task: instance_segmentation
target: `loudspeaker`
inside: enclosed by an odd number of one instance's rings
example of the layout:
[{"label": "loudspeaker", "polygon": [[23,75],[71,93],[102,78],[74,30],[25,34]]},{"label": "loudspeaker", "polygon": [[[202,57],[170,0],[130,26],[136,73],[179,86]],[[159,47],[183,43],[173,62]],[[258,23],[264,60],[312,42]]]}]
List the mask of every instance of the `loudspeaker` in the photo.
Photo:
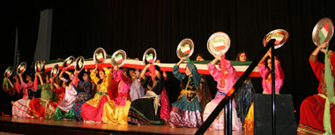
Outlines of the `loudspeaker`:
[{"label": "loudspeaker", "polygon": [[[276,135],[296,135],[297,133],[297,126],[295,118],[292,97],[290,94],[281,94],[276,96]],[[254,106],[254,134],[257,135],[271,135],[272,133],[272,103],[271,94],[257,94],[255,95]]]}]

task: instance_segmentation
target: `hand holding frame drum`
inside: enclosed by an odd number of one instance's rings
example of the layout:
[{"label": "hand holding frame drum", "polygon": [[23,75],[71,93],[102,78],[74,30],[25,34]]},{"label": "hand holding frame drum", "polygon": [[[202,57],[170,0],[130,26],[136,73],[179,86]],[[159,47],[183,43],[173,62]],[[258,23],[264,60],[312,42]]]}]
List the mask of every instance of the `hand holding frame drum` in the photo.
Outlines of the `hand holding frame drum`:
[{"label": "hand holding frame drum", "polygon": [[96,49],[93,54],[93,60],[94,60],[96,64],[101,63],[103,63],[105,60],[107,55],[105,50],[101,47],[100,47]]},{"label": "hand holding frame drum", "polygon": [[11,76],[13,72],[13,68],[14,67],[10,66],[5,70],[4,75],[4,77],[8,77],[7,78]]},{"label": "hand holding frame drum", "polygon": [[230,39],[228,35],[226,33],[222,32],[215,32],[215,33],[211,35],[207,42],[207,48],[210,53],[215,57],[224,55],[229,49],[230,47]]},{"label": "hand holding frame drum", "polygon": [[54,65],[54,66],[51,71],[50,73],[50,77],[53,77],[54,78],[58,75],[59,71],[59,65],[58,64]]},{"label": "hand holding frame drum", "polygon": [[152,64],[156,61],[157,55],[156,50],[153,48],[149,48],[144,52],[142,60],[145,66],[146,65],[149,63],[153,63]]},{"label": "hand holding frame drum", "polygon": [[124,50],[120,49],[120,50],[115,51],[112,56],[111,59],[111,63],[113,67],[117,66],[119,67],[123,66],[126,60],[127,56],[126,52]]},{"label": "hand holding frame drum", "polygon": [[65,59],[62,66],[63,68],[70,67],[75,61],[75,57],[73,56],[69,56],[69,57]]},{"label": "hand holding frame drum", "polygon": [[18,75],[21,74],[22,74],[26,71],[27,65],[27,63],[25,62],[21,62],[18,67],[16,71]]},{"label": "hand holding frame drum", "polygon": [[176,53],[179,59],[186,58],[186,57],[190,57],[193,53],[194,49],[194,45],[193,41],[189,38],[186,38],[182,40],[178,45],[177,50],[176,48]]},{"label": "hand holding frame drum", "polygon": [[329,18],[322,18],[322,19],[318,21],[318,22],[315,26],[312,33],[312,37],[313,43],[317,46],[325,42],[329,42],[333,36],[334,32],[334,28],[332,20]]},{"label": "hand holding frame drum", "polygon": [[43,69],[44,71],[45,62],[43,62],[40,60],[39,60],[35,62],[34,68],[36,73],[38,72],[42,72]]},{"label": "hand holding frame drum", "polygon": [[83,69],[85,64],[85,60],[83,56],[79,56],[79,58],[78,56],[75,62],[75,66],[74,67],[75,71],[79,71],[79,72]]},{"label": "hand holding frame drum", "polygon": [[277,49],[283,46],[286,42],[289,36],[289,34],[286,30],[282,29],[276,29],[272,31],[271,31],[264,36],[263,41],[263,45],[266,46],[268,42],[272,39],[275,39],[274,45],[274,49]]}]

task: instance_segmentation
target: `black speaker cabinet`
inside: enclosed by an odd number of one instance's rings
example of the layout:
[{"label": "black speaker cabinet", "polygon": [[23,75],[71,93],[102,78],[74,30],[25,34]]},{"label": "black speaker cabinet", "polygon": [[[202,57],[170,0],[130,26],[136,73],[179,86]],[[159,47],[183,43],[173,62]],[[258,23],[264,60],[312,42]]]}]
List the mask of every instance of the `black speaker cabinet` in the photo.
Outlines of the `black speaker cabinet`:
[{"label": "black speaker cabinet", "polygon": [[[292,96],[289,94],[279,94],[281,95],[276,95],[276,135],[296,135],[297,133],[297,126],[295,118],[294,111]],[[272,133],[272,101],[271,96],[273,95],[267,94],[257,94],[255,95],[254,106],[254,134],[257,135],[271,135]]]}]

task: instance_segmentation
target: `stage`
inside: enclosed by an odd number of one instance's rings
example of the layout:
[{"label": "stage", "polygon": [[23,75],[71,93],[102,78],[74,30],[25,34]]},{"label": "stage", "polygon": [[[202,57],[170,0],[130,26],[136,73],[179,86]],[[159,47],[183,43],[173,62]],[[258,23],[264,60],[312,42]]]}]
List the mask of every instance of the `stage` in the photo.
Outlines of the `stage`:
[{"label": "stage", "polygon": [[[173,128],[166,125],[164,126],[153,125],[147,126],[122,125],[118,125],[97,123],[86,123],[74,121],[66,121],[46,120],[32,119],[18,118],[4,117],[0,117],[0,134],[13,134],[11,133],[20,134],[69,134],[73,135],[80,134],[99,134],[104,135],[102,134],[114,135],[123,134],[121,135],[128,134],[175,134],[173,135],[180,134],[180,135],[187,134],[194,134],[197,130],[197,128]],[[211,135],[223,135],[225,131],[208,131],[204,134]],[[245,135],[244,131],[233,131],[233,135]]]}]

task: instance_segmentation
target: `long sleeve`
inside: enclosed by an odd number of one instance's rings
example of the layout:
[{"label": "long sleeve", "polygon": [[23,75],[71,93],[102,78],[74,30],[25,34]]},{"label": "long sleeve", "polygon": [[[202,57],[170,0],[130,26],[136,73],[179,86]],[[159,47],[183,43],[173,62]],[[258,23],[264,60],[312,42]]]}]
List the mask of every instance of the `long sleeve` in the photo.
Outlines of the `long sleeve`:
[{"label": "long sleeve", "polygon": [[38,81],[37,77],[35,77],[34,82],[34,91],[37,91],[38,89]]},{"label": "long sleeve", "polygon": [[284,82],[284,77],[285,75],[280,64],[279,60],[276,60],[275,69],[275,85],[276,83],[275,88],[276,92],[278,92],[281,88]]},{"label": "long sleeve", "polygon": [[318,61],[317,60],[317,56],[311,55],[309,59],[309,62],[312,69],[316,77],[320,82],[322,78],[322,72],[324,69],[324,63],[322,63]]},{"label": "long sleeve", "polygon": [[221,72],[214,66],[216,65],[212,65],[210,62],[208,65],[208,70],[215,81],[219,81],[221,76]]},{"label": "long sleeve", "polygon": [[108,89],[111,83],[112,79],[113,79],[112,74],[108,68],[104,68],[105,73],[106,75],[106,79],[105,84],[107,87],[106,88]]},{"label": "long sleeve", "polygon": [[185,76],[185,75],[179,72],[179,66],[175,65],[172,70],[173,75],[180,81],[182,81],[182,80]]},{"label": "long sleeve", "polygon": [[266,74],[267,75],[269,71],[266,67],[264,62],[259,64],[258,63],[258,68],[261,76],[263,77],[261,78],[266,78]]},{"label": "long sleeve", "polygon": [[79,82],[78,79],[78,73],[75,73],[74,76],[73,82],[74,86],[76,86],[77,87]]},{"label": "long sleeve", "polygon": [[16,80],[15,87],[15,88],[20,95],[21,86],[19,82],[17,81]]},{"label": "long sleeve", "polygon": [[97,85],[99,80],[100,80],[97,76],[96,78],[96,73],[95,72],[91,72],[90,75],[90,77],[94,84],[95,83]]}]

